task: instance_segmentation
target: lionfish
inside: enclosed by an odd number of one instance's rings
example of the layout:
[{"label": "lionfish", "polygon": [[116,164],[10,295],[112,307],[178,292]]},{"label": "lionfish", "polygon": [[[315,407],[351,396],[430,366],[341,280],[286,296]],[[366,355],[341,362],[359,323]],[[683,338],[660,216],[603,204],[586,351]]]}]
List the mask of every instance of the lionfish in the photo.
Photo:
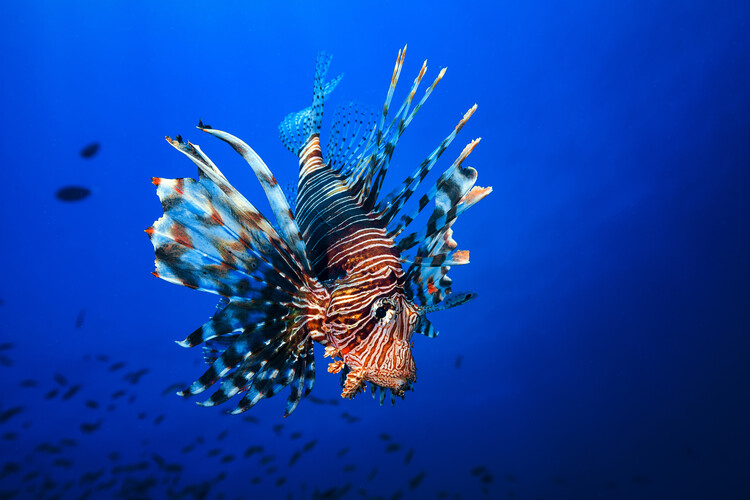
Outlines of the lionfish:
[{"label": "lionfish", "polygon": [[[451,294],[450,266],[468,263],[468,251],[458,250],[450,229],[458,216],[492,191],[475,185],[477,171],[462,164],[480,140],[472,140],[411,211],[403,207],[477,108],[474,104],[440,145],[391,193],[381,197],[381,188],[398,141],[445,73],[444,67],[416,105],[411,106],[427,68],[425,61],[402,105],[385,126],[407,48],[399,52],[380,117],[351,102],[336,109],[325,154],[319,141],[324,104],[343,76],[325,80],[332,57],[320,52],[317,58],[311,106],[285,117],[278,127],[283,144],[300,159],[296,203],[292,205],[265,163],[243,140],[199,122],[199,129],[226,142],[245,159],[262,185],[276,221],[275,226],[238,192],[196,144],[166,137],[168,142],[198,166],[198,178],[153,179],[165,214],[146,230],[155,249],[156,276],[170,282],[221,296],[214,317],[177,344],[188,348],[201,344],[208,370],[178,395],[195,395],[218,383],[218,389],[200,405],[213,406],[245,393],[232,413],[240,413],[291,385],[284,416],[288,416],[314,387],[314,342],[324,345],[324,356],[332,359],[327,371],[342,374],[342,398],[352,398],[369,383],[374,398],[378,389],[381,406],[389,389],[392,402],[411,388],[416,379],[412,337],[415,332],[432,338],[438,334],[426,317],[428,313],[460,305],[476,297],[474,293]],[[407,234],[403,231],[433,201],[432,213],[423,229]],[[416,252],[409,257],[404,253],[416,246]]]}]

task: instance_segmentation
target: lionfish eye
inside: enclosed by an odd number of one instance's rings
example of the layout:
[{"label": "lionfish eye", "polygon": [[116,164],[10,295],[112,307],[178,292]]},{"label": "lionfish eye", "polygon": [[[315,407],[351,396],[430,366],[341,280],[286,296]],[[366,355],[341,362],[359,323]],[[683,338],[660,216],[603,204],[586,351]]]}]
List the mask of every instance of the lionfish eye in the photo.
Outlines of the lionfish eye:
[{"label": "lionfish eye", "polygon": [[376,309],[375,314],[378,319],[381,319],[385,317],[387,313],[387,311],[386,307],[382,306],[381,306]]},{"label": "lionfish eye", "polygon": [[394,317],[398,314],[399,310],[395,303],[390,298],[382,298],[373,305],[373,312],[379,323],[382,325],[386,324],[394,319]]}]

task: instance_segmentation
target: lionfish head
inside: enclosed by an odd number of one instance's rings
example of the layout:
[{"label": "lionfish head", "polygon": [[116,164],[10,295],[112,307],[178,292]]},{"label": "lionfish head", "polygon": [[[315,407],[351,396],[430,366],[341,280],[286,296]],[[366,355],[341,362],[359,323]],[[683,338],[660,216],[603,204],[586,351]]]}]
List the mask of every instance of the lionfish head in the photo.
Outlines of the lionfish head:
[{"label": "lionfish head", "polygon": [[[334,323],[329,323],[329,337],[331,341],[326,354],[334,357],[341,356],[341,360],[332,362],[328,370],[334,374],[344,368],[346,377],[343,383],[342,397],[351,398],[364,388],[366,382],[390,389],[394,395],[403,396],[416,380],[416,368],[412,352],[412,336],[420,318],[419,309],[400,292],[396,292],[386,295],[379,295],[347,314],[339,316]],[[348,293],[339,295],[334,292],[331,303],[334,309],[345,311],[352,306],[352,296]]]}]

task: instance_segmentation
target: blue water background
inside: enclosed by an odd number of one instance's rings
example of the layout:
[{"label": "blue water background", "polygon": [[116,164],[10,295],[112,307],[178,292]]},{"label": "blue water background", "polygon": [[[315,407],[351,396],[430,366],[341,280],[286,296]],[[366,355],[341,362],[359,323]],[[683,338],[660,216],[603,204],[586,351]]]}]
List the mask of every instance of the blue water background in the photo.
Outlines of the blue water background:
[{"label": "blue water background", "polygon": [[[750,256],[750,4],[743,2],[163,2],[5,2],[0,8],[3,183],[1,227],[0,342],[13,342],[0,369],[0,412],[19,406],[24,409],[1,425],[0,457],[0,490],[26,498],[76,498],[114,477],[113,485],[93,492],[90,498],[159,498],[203,481],[210,485],[209,498],[312,498],[315,491],[352,484],[343,498],[410,498],[575,499],[749,498]],[[471,138],[483,139],[468,161],[493,193],[459,219],[454,232],[460,248],[471,250],[471,265],[451,271],[456,290],[476,290],[480,298],[463,307],[431,315],[440,337],[414,339],[419,381],[403,402],[381,407],[366,394],[335,406],[302,402],[292,417],[281,419],[286,392],[251,409],[257,423],[221,413],[232,406],[207,409],[161,391],[175,382],[189,383],[202,373],[199,348],[188,350],[174,344],[203,323],[214,310],[215,298],[153,278],[153,250],[143,230],[162,214],[150,177],[194,177],[196,168],[162,139],[168,133],[198,143],[242,192],[268,214],[267,201],[248,167],[228,146],[193,128],[199,119],[241,137],[257,151],[282,183],[296,182],[297,162],[279,141],[276,126],[286,114],[310,105],[315,54],[322,49],[334,54],[332,74],[345,73],[328,109],[352,99],[380,110],[399,47],[409,43],[397,103],[427,58],[429,82],[443,66],[448,72],[400,142],[385,187],[396,186],[447,134],[475,101],[479,109],[428,179],[435,180]],[[313,397],[338,399],[339,378],[326,373],[320,350]],[[75,204],[55,199],[56,189],[71,184],[91,187],[93,195]],[[56,386],[55,372],[83,388],[67,401],[43,396]],[[40,452],[39,443],[58,444],[63,437],[78,440],[59,454]],[[184,467],[180,475],[164,471],[153,461],[153,453]],[[145,472],[114,473],[115,465],[149,462]],[[102,144],[97,156],[83,160],[78,151],[93,140]],[[317,443],[291,467],[289,457],[312,439]],[[379,434],[388,433],[403,449],[389,454]],[[123,380],[126,372],[149,369],[136,385]],[[100,421],[100,430],[82,433],[80,423]],[[493,477],[484,483],[472,469],[484,466]],[[138,492],[132,485],[150,478],[158,484]],[[180,452],[199,435],[205,440],[189,453]],[[266,451],[244,459],[244,451],[261,444]],[[61,456],[73,460],[71,468],[51,464]],[[88,483],[81,476],[104,469],[100,478]],[[426,478],[412,490],[408,483],[422,471]],[[37,379],[37,388],[20,388],[22,379]],[[343,411],[360,419],[348,424]]]}]

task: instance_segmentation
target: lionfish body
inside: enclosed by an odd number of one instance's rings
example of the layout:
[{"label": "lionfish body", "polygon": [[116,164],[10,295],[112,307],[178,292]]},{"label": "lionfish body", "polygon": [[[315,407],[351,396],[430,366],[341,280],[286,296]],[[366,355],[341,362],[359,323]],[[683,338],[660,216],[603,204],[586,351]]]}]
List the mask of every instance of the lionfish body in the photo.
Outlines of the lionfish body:
[{"label": "lionfish body", "polygon": [[[276,220],[276,227],[236,190],[196,144],[166,138],[199,167],[199,179],[153,179],[165,213],[148,231],[156,252],[156,277],[222,296],[216,315],[179,344],[190,347],[203,343],[208,370],[180,395],[193,395],[219,383],[218,389],[201,405],[212,406],[244,393],[234,413],[242,412],[291,384],[285,416],[312,390],[315,376],[313,346],[316,341],[325,346],[325,355],[333,359],[327,371],[342,374],[342,397],[352,398],[369,382],[374,394],[379,387],[381,405],[388,389],[392,400],[411,388],[417,377],[412,351],[412,334],[437,335],[425,314],[465,303],[476,295],[469,293],[451,295],[449,266],[468,263],[468,252],[457,250],[450,226],[462,212],[491,192],[491,188],[475,188],[476,170],[461,164],[479,141],[472,141],[411,211],[403,212],[404,205],[475,110],[472,106],[454,130],[399,187],[381,199],[379,191],[399,138],[444,74],[443,69],[412,110],[413,99],[427,67],[425,62],[402,106],[386,128],[386,119],[405,54],[405,48],[399,54],[380,120],[353,103],[337,108],[325,156],[321,148],[320,133],[324,103],[342,77],[325,81],[331,57],[318,55],[312,106],[284,118],[279,128],[284,145],[299,158],[299,178],[294,212],[271,172],[256,153],[240,139],[200,123],[198,128],[229,143],[250,164],[268,198]],[[434,200],[434,209],[424,229],[403,236],[405,228]],[[415,256],[405,257],[402,253],[418,245]]]}]

